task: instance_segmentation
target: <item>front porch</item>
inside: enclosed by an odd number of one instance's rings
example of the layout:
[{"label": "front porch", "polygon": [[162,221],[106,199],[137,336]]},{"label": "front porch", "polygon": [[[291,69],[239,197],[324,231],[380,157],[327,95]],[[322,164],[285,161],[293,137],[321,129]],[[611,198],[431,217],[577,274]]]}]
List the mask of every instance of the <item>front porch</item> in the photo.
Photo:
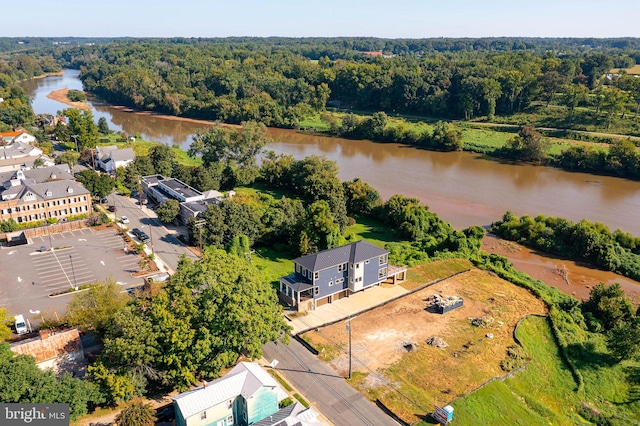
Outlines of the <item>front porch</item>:
[{"label": "front porch", "polygon": [[299,281],[294,274],[291,274],[280,278],[280,286],[279,297],[281,301],[293,307],[299,311],[308,311],[315,308],[313,294],[314,286],[311,284]]}]

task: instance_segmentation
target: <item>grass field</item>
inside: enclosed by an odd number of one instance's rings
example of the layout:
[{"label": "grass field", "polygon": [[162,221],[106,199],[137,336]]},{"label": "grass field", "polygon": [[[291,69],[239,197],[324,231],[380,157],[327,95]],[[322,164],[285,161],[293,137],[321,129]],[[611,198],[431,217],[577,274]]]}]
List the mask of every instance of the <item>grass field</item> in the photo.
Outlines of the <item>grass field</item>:
[{"label": "grass field", "polygon": [[[453,403],[456,424],[461,425],[489,424],[493,425],[534,424],[566,425],[589,424],[579,412],[601,413],[600,424],[622,425],[640,424],[640,406],[638,402],[637,385],[630,387],[624,378],[630,375],[637,375],[639,368],[637,363],[607,364],[595,364],[599,357],[597,340],[594,347],[593,362],[577,365],[585,380],[585,392],[576,392],[577,384],[560,356],[546,318],[530,317],[522,322],[517,334],[531,360],[524,371],[502,382],[497,381],[474,393]],[[604,423],[608,416],[611,423]]]}]

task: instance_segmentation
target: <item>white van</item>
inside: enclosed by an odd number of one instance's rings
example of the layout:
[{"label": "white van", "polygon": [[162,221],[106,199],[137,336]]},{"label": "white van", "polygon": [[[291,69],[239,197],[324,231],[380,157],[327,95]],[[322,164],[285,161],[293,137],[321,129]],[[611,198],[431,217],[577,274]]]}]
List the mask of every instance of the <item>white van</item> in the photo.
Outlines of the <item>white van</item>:
[{"label": "white van", "polygon": [[16,333],[19,334],[25,334],[29,332],[23,316],[24,315],[16,315],[15,318],[15,325]]}]

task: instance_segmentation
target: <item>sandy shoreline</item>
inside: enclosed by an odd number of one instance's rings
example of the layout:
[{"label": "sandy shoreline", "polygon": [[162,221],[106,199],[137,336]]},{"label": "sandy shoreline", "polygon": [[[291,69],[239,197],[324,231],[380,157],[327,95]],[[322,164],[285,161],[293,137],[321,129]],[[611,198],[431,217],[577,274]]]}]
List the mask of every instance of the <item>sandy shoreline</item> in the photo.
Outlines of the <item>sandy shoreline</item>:
[{"label": "sandy shoreline", "polygon": [[92,110],[92,107],[88,104],[84,102],[74,102],[69,100],[68,96],[69,88],[64,88],[52,92],[47,95],[47,98],[60,102],[75,108],[83,110]]}]

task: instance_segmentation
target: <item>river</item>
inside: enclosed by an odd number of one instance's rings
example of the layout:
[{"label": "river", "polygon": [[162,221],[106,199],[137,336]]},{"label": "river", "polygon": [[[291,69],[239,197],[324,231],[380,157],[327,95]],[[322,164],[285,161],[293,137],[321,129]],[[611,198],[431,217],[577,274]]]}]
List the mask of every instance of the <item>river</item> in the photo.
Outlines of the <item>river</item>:
[{"label": "river", "polygon": [[[288,153],[299,159],[312,155],[322,155],[337,162],[341,180],[349,180],[358,177],[374,186],[385,199],[396,193],[417,197],[441,217],[457,228],[462,228],[472,225],[487,225],[500,218],[507,209],[517,214],[560,216],[575,220],[585,219],[602,222],[612,229],[619,228],[640,236],[640,182],[611,177],[568,172],[548,167],[515,164],[487,159],[482,156],[465,152],[451,153],[432,152],[394,143],[380,144],[365,140],[351,140],[312,135],[291,130],[268,129],[273,142],[267,147],[277,153]],[[91,100],[95,118],[105,117],[111,130],[141,135],[144,139],[188,148],[193,134],[210,124],[166,118],[151,114],[139,114]],[[22,86],[33,100],[33,108],[36,113],[53,113],[68,106],[45,97],[52,91],[63,88],[82,90],[77,70],[66,70],[63,75],[25,81]],[[640,284],[615,276],[603,276],[596,274],[603,282],[624,281],[628,290]],[[562,260],[562,267],[549,266],[546,259],[539,259],[541,269],[548,270],[567,268],[568,263]],[[582,291],[571,291],[579,295],[592,283],[580,278]],[[513,250],[507,257],[516,258]],[[533,259],[530,252],[527,256],[529,262]]]}]

